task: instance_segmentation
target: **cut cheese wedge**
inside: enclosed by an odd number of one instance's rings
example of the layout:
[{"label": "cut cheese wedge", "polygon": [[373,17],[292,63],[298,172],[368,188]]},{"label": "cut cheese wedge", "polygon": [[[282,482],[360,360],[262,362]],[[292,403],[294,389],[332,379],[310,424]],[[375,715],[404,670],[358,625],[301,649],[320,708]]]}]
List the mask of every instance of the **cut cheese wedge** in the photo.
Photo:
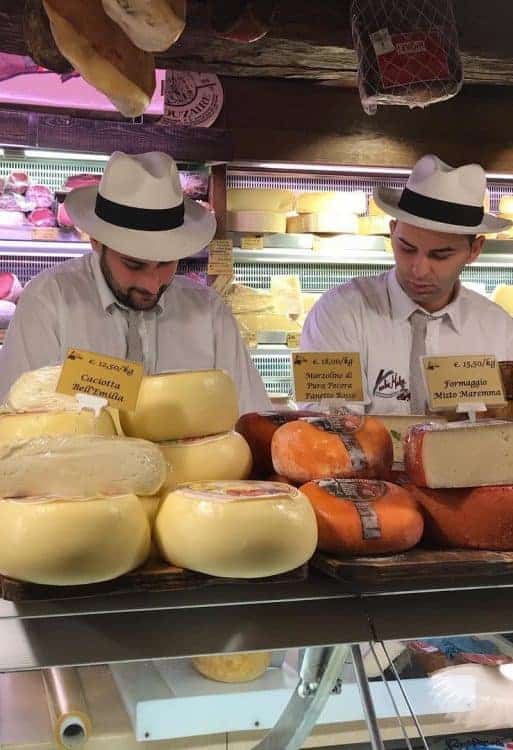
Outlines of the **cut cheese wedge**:
[{"label": "cut cheese wedge", "polygon": [[240,652],[232,654],[194,657],[191,661],[195,669],[205,677],[211,680],[228,683],[241,683],[255,680],[263,675],[271,663],[271,654],[267,652],[244,653]]},{"label": "cut cheese wedge", "polygon": [[287,213],[294,210],[295,201],[295,197],[292,191],[281,189],[263,189],[229,188],[227,191],[227,210],[231,212],[247,211],[252,212],[264,211],[282,213]]},{"label": "cut cheese wedge", "polygon": [[420,487],[441,488],[474,487],[479,486],[508,484],[513,483],[513,422],[487,420],[482,420],[477,423],[455,422],[444,425],[434,424],[417,425],[410,428],[405,441],[405,467],[411,481]]},{"label": "cut cheese wedge", "polygon": [[113,21],[120,26],[133,43],[140,49],[148,51],[164,51],[177,41],[185,28],[186,0],[102,0],[104,10]]},{"label": "cut cheese wedge", "polygon": [[75,585],[92,583],[112,579],[140,566],[147,558],[150,547],[150,528],[142,505],[135,494],[82,500],[61,499],[57,500],[43,499],[39,502],[0,500],[0,572],[4,575],[20,580],[49,585]]},{"label": "cut cheese wedge", "polygon": [[326,211],[317,213],[305,213],[294,216],[287,217],[286,222],[286,231],[292,233],[345,233],[354,234],[358,233],[358,216],[350,214],[341,214],[335,211]]},{"label": "cut cheese wedge", "polygon": [[391,435],[393,446],[394,463],[398,463],[402,464],[404,461],[404,440],[410,427],[419,424],[424,424],[428,421],[443,424],[448,421],[443,418],[438,418],[434,419],[423,415],[418,416],[410,415],[382,415],[376,414],[375,416],[380,419],[389,431]]},{"label": "cut cheese wedge", "polygon": [[146,441],[134,439],[82,435],[78,436],[42,437],[0,445],[0,497],[30,497],[34,496],[81,497],[124,494],[153,495],[159,491],[167,475],[167,465],[158,447]]},{"label": "cut cheese wedge", "polygon": [[287,231],[287,221],[286,214],[273,211],[258,211],[241,210],[237,211],[228,211],[227,216],[227,230],[238,232],[265,233],[283,233]]},{"label": "cut cheese wedge", "polygon": [[111,436],[116,435],[116,429],[112,418],[108,412],[102,410],[97,418],[92,411],[73,412],[40,411],[36,412],[14,413],[0,413],[0,443],[7,443],[45,436],[84,435]]},{"label": "cut cheese wedge", "polygon": [[239,434],[233,431],[218,435],[203,438],[159,443],[159,447],[169,467],[168,477],[162,491],[169,492],[181,483],[204,480],[228,480],[246,479],[250,476],[252,468],[252,458],[250,449],[245,439]]},{"label": "cut cheese wedge", "polygon": [[129,436],[142,438],[156,442],[196,438],[231,431],[238,417],[238,408],[237,395],[234,382],[226,371],[213,370],[183,371],[143,377],[135,412],[120,412],[120,420],[123,431]]},{"label": "cut cheese wedge", "polygon": [[336,416],[310,417],[288,422],[277,429],[272,438],[271,449],[274,469],[278,474],[288,477],[295,482],[305,483],[313,479],[332,478],[381,478],[387,475],[391,468],[393,457],[392,439],[389,432],[383,423],[375,417],[342,414]]},{"label": "cut cheese wedge", "polygon": [[417,503],[406,489],[385,481],[363,480],[326,479],[311,482],[302,486],[301,491],[310,499],[317,518],[319,533],[318,549],[340,556],[354,556],[402,552],[415,546],[421,540],[423,529],[423,519]]},{"label": "cut cheese wedge", "polygon": [[513,485],[505,485],[462,489],[433,489],[408,487],[422,508],[425,520],[425,540],[441,548],[464,548],[513,551]]},{"label": "cut cheese wedge", "polygon": [[306,192],[299,195],[296,202],[296,212],[302,214],[332,212],[339,215],[358,214],[365,214],[367,207],[366,194],[362,191],[324,191],[322,192]]},{"label": "cut cheese wedge", "polygon": [[231,482],[198,482],[183,485],[165,498],[157,516],[155,527],[156,539],[163,557],[172,564],[215,576],[241,578],[267,577],[291,570],[305,563],[313,554],[317,541],[317,526],[312,508],[307,498],[290,485],[267,482],[235,481]]},{"label": "cut cheese wedge", "polygon": [[513,285],[501,284],[496,286],[492,293],[491,300],[504,309],[508,314],[513,315]]}]

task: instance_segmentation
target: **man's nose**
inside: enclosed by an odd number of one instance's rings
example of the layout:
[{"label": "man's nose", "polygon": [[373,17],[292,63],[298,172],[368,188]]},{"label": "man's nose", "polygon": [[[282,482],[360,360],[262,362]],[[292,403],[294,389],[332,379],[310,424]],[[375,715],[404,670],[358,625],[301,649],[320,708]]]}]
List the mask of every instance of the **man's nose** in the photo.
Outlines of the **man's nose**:
[{"label": "man's nose", "polygon": [[141,286],[148,292],[152,294],[156,294],[159,290],[161,286],[161,282],[158,270],[148,270],[144,275],[141,281]]},{"label": "man's nose", "polygon": [[412,272],[415,278],[422,278],[429,274],[430,270],[430,264],[428,258],[422,255],[417,255],[414,259],[412,266]]}]

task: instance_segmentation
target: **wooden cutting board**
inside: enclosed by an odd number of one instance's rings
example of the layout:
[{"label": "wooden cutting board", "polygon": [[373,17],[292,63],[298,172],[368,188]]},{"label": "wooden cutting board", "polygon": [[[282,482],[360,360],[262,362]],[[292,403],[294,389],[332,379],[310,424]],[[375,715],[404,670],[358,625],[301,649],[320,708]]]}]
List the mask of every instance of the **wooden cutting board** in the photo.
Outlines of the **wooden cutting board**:
[{"label": "wooden cutting board", "polygon": [[308,569],[306,565],[287,573],[266,578],[250,579],[238,579],[214,577],[161,563],[156,561],[114,580],[99,583],[73,586],[51,586],[24,582],[0,575],[0,590],[2,598],[15,602],[43,600],[70,599],[127,593],[175,591],[191,590],[207,586],[240,583],[255,585],[266,583],[278,583],[302,581],[307,577]]},{"label": "wooden cutting board", "polygon": [[398,587],[411,589],[417,587],[433,587],[439,585],[448,585],[453,586],[474,584],[491,585],[495,582],[502,584],[513,583],[513,552],[500,552],[477,550],[437,550],[417,548],[398,555],[338,559],[321,552],[317,552],[311,562],[312,567],[331,577],[343,582],[373,587],[388,588]]}]

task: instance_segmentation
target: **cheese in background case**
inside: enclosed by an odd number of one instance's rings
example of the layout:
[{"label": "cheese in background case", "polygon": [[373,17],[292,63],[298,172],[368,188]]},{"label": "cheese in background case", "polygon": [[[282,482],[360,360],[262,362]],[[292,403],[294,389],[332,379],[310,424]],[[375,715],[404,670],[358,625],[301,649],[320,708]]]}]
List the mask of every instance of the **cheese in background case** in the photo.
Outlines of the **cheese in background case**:
[{"label": "cheese in background case", "polygon": [[287,231],[287,225],[286,214],[273,211],[244,211],[227,211],[227,230],[231,231],[240,232],[269,233],[283,233]]},{"label": "cheese in background case", "polygon": [[385,481],[352,479],[337,479],[332,478],[309,482],[301,487],[301,491],[310,499],[317,518],[319,534],[318,548],[322,550],[340,556],[354,556],[402,552],[415,546],[421,540],[423,529],[423,517],[416,502],[406,489]]},{"label": "cheese in background case", "polygon": [[504,309],[508,314],[513,315],[513,285],[504,284],[500,284],[492,291],[491,300]]},{"label": "cheese in background case", "polygon": [[271,652],[261,652],[249,653],[239,652],[231,654],[193,657],[191,661],[195,669],[206,678],[216,681],[230,683],[240,683],[252,681],[262,676],[271,663]]},{"label": "cheese in background case", "polygon": [[49,585],[75,585],[105,581],[121,575],[141,565],[147,558],[150,548],[150,529],[142,504],[135,495],[128,494],[123,496],[99,497],[79,500],[42,498],[37,502],[0,499],[0,573],[19,580]]},{"label": "cheese in background case", "polygon": [[231,377],[224,370],[209,370],[181,371],[143,377],[141,385],[136,410],[132,412],[120,412],[120,421],[123,430],[127,435],[157,442],[195,438],[230,431],[238,418],[238,403],[235,385]]},{"label": "cheese in background case", "polygon": [[379,217],[388,216],[376,203],[374,197],[371,195],[368,200],[368,206],[367,213],[369,217]]},{"label": "cheese in background case", "polygon": [[513,195],[509,194],[505,194],[500,197],[499,204],[499,213],[509,217],[513,217]]},{"label": "cheese in background case", "polygon": [[78,435],[116,436],[116,429],[110,414],[103,409],[97,418],[93,412],[88,410],[80,412],[39,411],[35,412],[23,412],[17,413],[5,412],[0,414],[0,443],[7,443],[45,436]]},{"label": "cheese in background case", "polygon": [[30,497],[34,496],[81,497],[124,494],[153,495],[159,491],[167,476],[167,465],[158,447],[147,441],[117,437],[104,437],[87,435],[65,436],[55,437],[39,437],[28,440],[0,444],[0,497]]},{"label": "cheese in background case", "polygon": [[358,233],[361,235],[389,235],[390,231],[390,221],[392,217],[385,214],[381,216],[366,216],[358,218]]},{"label": "cheese in background case", "polygon": [[358,216],[351,214],[342,214],[335,211],[326,211],[317,213],[303,213],[296,216],[290,216],[286,218],[286,231],[293,233],[345,233],[354,234],[358,233]]},{"label": "cheese in background case", "polygon": [[295,482],[305,483],[313,479],[332,478],[381,478],[388,475],[393,462],[393,449],[391,436],[383,422],[372,416],[362,416],[351,414],[304,418],[282,425],[273,435],[271,446],[272,458],[274,469],[278,474],[288,477]]},{"label": "cheese in background case", "polygon": [[263,211],[267,211],[281,213],[287,213],[294,210],[295,202],[295,197],[292,191],[283,189],[233,188],[227,189],[227,210],[231,212],[250,211],[248,212]]},{"label": "cheese in background case", "polygon": [[245,439],[237,432],[231,432],[204,438],[159,443],[158,445],[169,466],[168,477],[162,491],[167,493],[181,483],[204,480],[233,480],[246,479],[250,476],[252,468],[252,458],[250,449]]},{"label": "cheese in background case", "polygon": [[451,489],[432,489],[407,486],[423,510],[425,522],[425,541],[442,548],[461,548],[499,550],[509,551],[513,550],[513,485],[509,485]]},{"label": "cheese in background case", "polygon": [[380,419],[390,432],[393,445],[394,463],[403,463],[404,459],[404,440],[410,427],[428,422],[443,424],[448,421],[442,417],[433,418],[425,415],[414,416],[416,415],[385,415],[375,414],[375,416]]},{"label": "cheese in background case", "polygon": [[182,485],[163,500],[155,523],[155,535],[162,555],[171,564],[215,576],[241,578],[254,578],[271,576],[297,568],[311,558],[317,543],[317,525],[314,513],[307,498],[296,489],[286,484],[246,481],[198,482]]},{"label": "cheese in background case", "polygon": [[488,420],[482,420],[474,424],[466,422],[453,422],[446,425],[432,424],[418,425],[410,428],[405,441],[405,467],[412,483],[420,487],[441,488],[473,487],[491,485],[500,485],[513,483],[513,422]]},{"label": "cheese in background case", "polygon": [[305,192],[298,195],[296,202],[296,211],[300,214],[304,214],[328,212],[332,212],[336,214],[364,214],[366,211],[366,197],[364,191],[322,191],[318,192]]}]

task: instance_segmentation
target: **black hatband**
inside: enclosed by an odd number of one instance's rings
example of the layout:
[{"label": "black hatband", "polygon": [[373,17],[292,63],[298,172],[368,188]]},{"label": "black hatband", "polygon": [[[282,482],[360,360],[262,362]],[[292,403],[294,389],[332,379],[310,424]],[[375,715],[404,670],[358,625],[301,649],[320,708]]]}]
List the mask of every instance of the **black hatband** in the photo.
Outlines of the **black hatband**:
[{"label": "black hatband", "polygon": [[484,211],[482,207],[471,206],[462,204],[458,204],[428,197],[415,192],[405,187],[398,204],[399,208],[415,216],[439,222],[457,226],[476,227],[480,225],[483,219]]},{"label": "black hatband", "polygon": [[184,221],[184,202],[175,207],[163,209],[150,209],[138,208],[111,201],[98,193],[96,199],[95,212],[98,217],[109,223],[123,228],[146,231],[165,231],[175,229],[183,225]]}]

